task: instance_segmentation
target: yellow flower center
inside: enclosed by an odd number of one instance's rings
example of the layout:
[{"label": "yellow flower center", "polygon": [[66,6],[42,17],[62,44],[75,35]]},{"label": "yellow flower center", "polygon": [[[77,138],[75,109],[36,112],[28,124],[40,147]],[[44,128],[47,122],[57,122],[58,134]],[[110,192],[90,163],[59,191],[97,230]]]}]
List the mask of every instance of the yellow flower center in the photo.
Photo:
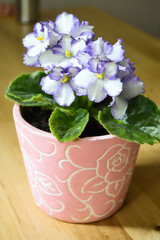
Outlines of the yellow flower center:
[{"label": "yellow flower center", "polygon": [[65,83],[69,81],[70,79],[70,77],[71,76],[67,75],[63,77],[61,81],[63,82],[61,83]]},{"label": "yellow flower center", "polygon": [[103,72],[99,74],[98,72],[96,75],[99,80],[100,79],[104,79],[105,76]]},{"label": "yellow flower center", "polygon": [[71,52],[67,50],[66,49],[65,55],[67,58],[71,58],[73,56],[72,52]]},{"label": "yellow flower center", "polygon": [[45,38],[42,36],[37,36],[37,40],[40,41],[41,41]]}]

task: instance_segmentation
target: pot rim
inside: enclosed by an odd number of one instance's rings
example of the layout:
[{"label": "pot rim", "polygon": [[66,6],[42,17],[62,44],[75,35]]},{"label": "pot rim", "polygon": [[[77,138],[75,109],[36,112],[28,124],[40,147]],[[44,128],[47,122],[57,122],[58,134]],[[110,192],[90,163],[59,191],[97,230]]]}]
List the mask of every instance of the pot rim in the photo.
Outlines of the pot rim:
[{"label": "pot rim", "polygon": [[[20,110],[20,106],[22,106],[17,103],[15,103],[13,107],[13,113],[14,117],[18,119],[21,123],[22,124],[27,128],[28,128],[32,131],[42,133],[48,136],[48,137],[52,137],[58,141],[59,142],[56,138],[56,137],[53,136],[53,134],[37,128],[28,123],[22,116]],[[119,138],[115,136],[110,134],[108,134],[106,135],[98,136],[86,137],[78,139],[78,141],[90,141],[103,140],[108,139]],[[76,139],[72,141],[77,141]]]}]

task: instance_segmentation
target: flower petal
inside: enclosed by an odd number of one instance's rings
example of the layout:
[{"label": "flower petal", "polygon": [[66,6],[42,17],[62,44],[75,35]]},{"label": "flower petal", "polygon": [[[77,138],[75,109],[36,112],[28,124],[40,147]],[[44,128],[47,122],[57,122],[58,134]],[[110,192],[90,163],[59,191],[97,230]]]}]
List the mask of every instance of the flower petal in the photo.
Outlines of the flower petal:
[{"label": "flower petal", "polygon": [[70,83],[70,84],[73,90],[76,91],[76,95],[79,96],[83,96],[87,95],[87,89],[85,89],[81,88],[76,85],[75,84],[73,80],[71,78]]},{"label": "flower petal", "polygon": [[129,99],[128,100],[133,98],[139,95],[144,93],[145,92],[144,88],[145,88],[143,83],[139,78],[135,77],[132,78],[125,81],[127,82],[124,82],[124,89],[122,93],[123,98]]},{"label": "flower petal", "polygon": [[62,76],[61,77],[61,72],[64,70],[60,67],[56,67],[54,68],[53,68],[52,72],[49,74],[50,78],[56,81],[59,81],[60,80]]},{"label": "flower petal", "polygon": [[123,84],[122,83],[120,79],[118,78],[114,80],[105,79],[103,80],[104,82],[104,87],[106,90],[109,96],[118,96],[122,91]]},{"label": "flower petal", "polygon": [[85,40],[85,42],[91,41],[94,37],[95,34],[92,32],[88,32],[90,31],[86,32],[88,31],[81,33],[81,35],[77,38],[81,38]]},{"label": "flower petal", "polygon": [[67,35],[63,36],[59,43],[59,44],[62,48],[65,55],[65,51],[68,50],[70,51],[70,48],[72,51],[71,43],[73,40],[73,39],[70,35]]},{"label": "flower petal", "polygon": [[82,24],[77,24],[75,25],[73,30],[72,31],[73,37],[76,39],[81,38],[85,40],[85,41],[88,40],[92,39],[92,38],[94,34],[92,31],[93,27],[94,26],[91,26],[87,23],[89,22],[82,22]]},{"label": "flower petal", "polygon": [[35,24],[34,27],[33,32],[40,37],[41,36],[45,39],[49,39],[49,29],[47,25],[43,22],[39,23],[39,22]]},{"label": "flower petal", "polygon": [[57,65],[63,67],[63,68],[67,68],[71,66],[74,67],[76,67],[81,68],[81,64],[80,66],[78,59],[77,61],[77,58],[71,57],[73,58],[67,58],[69,59],[65,58]]},{"label": "flower petal", "polygon": [[75,98],[74,93],[72,89],[72,88],[69,83],[61,83],[61,85],[58,90],[54,95],[54,98],[57,103],[61,106],[70,106],[74,100]]},{"label": "flower petal", "polygon": [[38,55],[34,57],[29,57],[29,56],[25,54],[23,59],[23,63],[28,66],[40,67],[38,66],[40,66],[38,61],[39,57]]},{"label": "flower petal", "polygon": [[129,63],[129,59],[124,58],[122,62],[119,63],[119,71],[120,69],[119,74],[119,76],[121,79],[127,76],[128,77],[132,78],[133,76],[134,78],[134,74],[135,68],[133,67],[134,63]]},{"label": "flower petal", "polygon": [[117,98],[116,96],[114,100],[115,102],[111,108],[111,112],[114,118],[117,119],[122,119],[122,118],[126,111],[128,106],[128,101],[123,98],[124,97],[119,96]]},{"label": "flower petal", "polygon": [[83,89],[78,87],[75,89],[77,96],[86,96],[87,94],[87,89]]},{"label": "flower petal", "polygon": [[29,48],[27,52],[27,55],[30,57],[34,57],[45,51],[45,48],[42,47],[40,43],[39,45],[38,43],[34,46]]},{"label": "flower petal", "polygon": [[99,56],[99,57],[103,55],[104,53],[104,41],[101,37],[97,39],[97,40],[90,43],[89,42],[88,48],[89,54],[92,56]]},{"label": "flower petal", "polygon": [[50,32],[50,37],[49,44],[50,42],[50,47],[52,47],[56,46],[56,45],[61,38],[61,36],[55,32],[53,31]]},{"label": "flower petal", "polygon": [[28,48],[37,44],[38,41],[37,40],[34,33],[29,33],[29,34],[25,36],[25,39],[24,37],[22,41],[24,46],[24,47]]},{"label": "flower petal", "polygon": [[71,30],[74,25],[74,24],[79,23],[78,17],[77,19],[74,15],[66,13],[67,12],[63,12],[63,13],[58,15],[55,22],[55,30],[60,33],[67,34],[71,33]]},{"label": "flower petal", "polygon": [[92,72],[87,69],[82,69],[76,76],[74,79],[75,84],[79,87],[82,88],[87,88],[88,84],[94,80],[96,80],[97,79],[96,74]]},{"label": "flower petal", "polygon": [[88,97],[90,101],[94,101],[98,103],[102,101],[107,97],[107,93],[104,88],[103,85],[103,79],[98,79],[96,80],[92,83],[89,85],[88,92]]},{"label": "flower petal", "polygon": [[40,65],[44,68],[52,67],[57,64],[61,62],[64,58],[64,56],[59,54],[52,54],[54,53],[50,50],[45,51],[47,52],[42,53],[39,59]]},{"label": "flower petal", "polygon": [[72,76],[70,77],[74,77],[79,73],[80,69],[77,67],[69,67],[68,69],[68,73]]},{"label": "flower petal", "polygon": [[83,52],[79,52],[76,56],[76,57],[81,65],[86,68],[88,67],[88,63],[91,58],[91,56],[87,53]]},{"label": "flower petal", "polygon": [[41,81],[40,85],[42,86],[42,89],[45,93],[53,95],[56,90],[57,90],[57,88],[61,83],[58,81],[52,80],[49,75],[47,76],[42,78]]},{"label": "flower petal", "polygon": [[101,63],[99,59],[97,58],[93,58],[91,59],[90,59],[88,63],[89,67],[89,68],[93,73],[97,73],[98,64],[102,65],[101,64]]},{"label": "flower petal", "polygon": [[41,36],[42,30],[42,24],[38,22],[38,24],[37,22],[34,26],[34,29],[33,30],[35,34],[39,36],[40,34]]},{"label": "flower petal", "polygon": [[118,65],[114,62],[109,62],[107,63],[106,63],[104,67],[105,69],[105,75],[107,79],[115,79],[117,77],[118,73]]},{"label": "flower petal", "polygon": [[107,56],[111,61],[113,61],[117,62],[122,61],[124,57],[124,53],[125,51],[123,50],[122,41],[121,39],[118,39],[117,43],[112,46],[112,50],[111,51]]},{"label": "flower petal", "polygon": [[77,40],[72,44],[72,48],[71,49],[74,56],[76,56],[76,55],[79,51],[83,51],[85,49],[86,45],[85,41],[82,39],[78,39],[80,40]]},{"label": "flower petal", "polygon": [[104,45],[104,51],[105,55],[107,55],[111,53],[113,47],[112,46],[107,40]]}]

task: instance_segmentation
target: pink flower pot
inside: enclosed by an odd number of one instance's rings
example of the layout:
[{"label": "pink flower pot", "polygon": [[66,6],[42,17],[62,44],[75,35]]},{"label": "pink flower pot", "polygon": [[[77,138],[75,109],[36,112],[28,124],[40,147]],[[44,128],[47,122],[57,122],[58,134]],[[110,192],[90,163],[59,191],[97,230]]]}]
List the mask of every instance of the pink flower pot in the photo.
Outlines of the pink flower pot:
[{"label": "pink flower pot", "polygon": [[21,149],[23,156],[29,181],[35,202],[40,209],[50,216],[64,221],[80,223],[91,222],[97,221],[108,217],[114,214],[122,205],[125,199],[126,195],[131,179],[136,159],[139,148],[139,144],[126,141],[111,135],[96,137],[88,137],[75,141],[63,143],[58,142],[55,137],[51,134],[38,129],[32,126],[22,118],[19,105],[15,104],[13,109],[13,113],[17,132]]}]

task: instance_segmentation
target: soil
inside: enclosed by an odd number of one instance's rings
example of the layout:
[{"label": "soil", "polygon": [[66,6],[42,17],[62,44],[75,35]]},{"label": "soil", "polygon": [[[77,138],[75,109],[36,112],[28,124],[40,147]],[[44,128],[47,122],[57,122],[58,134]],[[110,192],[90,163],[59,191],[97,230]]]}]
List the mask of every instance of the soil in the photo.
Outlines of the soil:
[{"label": "soil", "polygon": [[[49,110],[43,109],[39,107],[21,107],[21,113],[23,118],[29,123],[33,126],[44,131],[49,132],[50,132],[48,121],[50,116],[52,112]],[[108,134],[108,133],[95,119],[90,116],[89,122],[87,124],[85,128],[80,137],[81,138],[92,136],[99,136]]]}]

